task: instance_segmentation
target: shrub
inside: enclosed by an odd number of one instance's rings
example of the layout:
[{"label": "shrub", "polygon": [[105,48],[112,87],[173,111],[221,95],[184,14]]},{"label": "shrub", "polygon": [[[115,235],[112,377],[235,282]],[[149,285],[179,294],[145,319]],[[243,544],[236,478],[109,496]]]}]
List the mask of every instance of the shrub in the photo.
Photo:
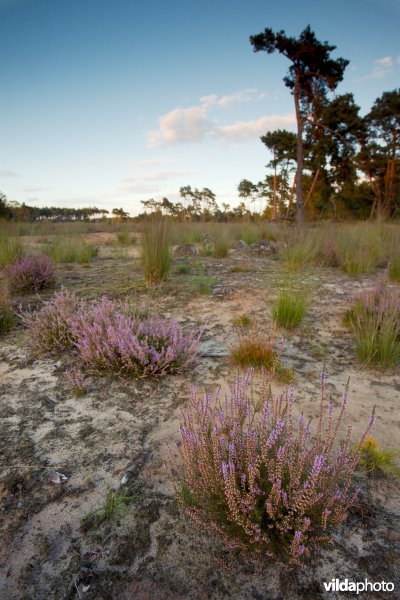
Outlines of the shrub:
[{"label": "shrub", "polygon": [[14,326],[15,322],[15,318],[13,309],[12,304],[9,299],[7,294],[5,291],[0,294],[0,333],[4,333],[10,330]]},{"label": "shrub", "polygon": [[25,252],[24,246],[22,242],[19,237],[11,237],[5,238],[0,235],[0,268],[3,268],[21,258],[24,256]]},{"label": "shrub", "polygon": [[396,463],[396,459],[399,455],[398,451],[383,449],[380,448],[376,439],[371,436],[367,436],[360,449],[360,456],[359,467],[365,471],[369,476],[390,475],[400,476],[400,468]]},{"label": "shrub", "polygon": [[383,368],[388,368],[396,366],[400,358],[400,295],[397,289],[390,289],[383,283],[376,285],[374,290],[360,295],[354,308],[348,316],[353,329],[356,353],[359,359],[367,364]]},{"label": "shrub", "polygon": [[32,351],[37,354],[48,353],[59,353],[73,346],[75,340],[71,326],[71,324],[78,315],[85,310],[86,306],[84,302],[78,299],[75,293],[66,289],[63,289],[54,293],[53,298],[45,303],[40,309],[30,313],[25,313],[21,315],[22,320],[29,330],[30,336],[30,343]]},{"label": "shrub", "polygon": [[173,373],[194,362],[197,354],[202,331],[191,332],[186,336],[178,322],[143,316],[126,304],[116,302],[104,297],[98,302],[87,303],[78,300],[74,293],[64,290],[54,295],[54,299],[32,314],[22,316],[29,328],[32,347],[37,352],[59,352],[67,348],[72,348],[78,353],[80,363],[96,370],[107,370],[123,374],[138,376]]},{"label": "shrub", "polygon": [[11,292],[20,292],[31,291],[36,292],[55,283],[56,279],[56,275],[53,261],[47,256],[41,255],[39,256],[29,256],[20,258],[15,262],[9,265],[6,269],[6,274]]},{"label": "shrub", "polygon": [[185,335],[177,322],[164,320],[152,317],[142,320],[130,315],[124,306],[103,297],[101,301],[91,306],[90,311],[73,324],[73,333],[77,350],[83,363],[91,367],[137,376],[156,374],[174,373],[192,363],[195,359],[199,346],[200,332]]},{"label": "shrub", "polygon": [[170,222],[165,218],[155,216],[148,218],[145,222],[143,232],[141,238],[141,258],[144,275],[148,284],[155,284],[167,278],[171,267],[171,241],[172,239]]},{"label": "shrub", "polygon": [[178,501],[190,519],[210,533],[221,537],[228,549],[239,549],[259,558],[280,559],[292,566],[300,565],[308,559],[312,549],[317,548],[324,542],[332,541],[334,529],[345,520],[347,511],[359,491],[351,492],[351,478],[359,460],[358,451],[373,423],[373,414],[364,435],[354,451],[350,446],[349,431],[338,447],[336,442],[345,411],[348,393],[346,389],[338,416],[334,418],[333,402],[325,406],[323,375],[322,380],[318,424],[313,433],[302,414],[297,420],[294,416],[294,391],[292,386],[279,397],[273,398],[267,381],[263,388],[265,396],[255,399],[250,372],[244,379],[238,378],[229,395],[223,401],[217,396],[214,402],[208,394],[202,399],[194,392],[180,428],[181,438],[177,459],[172,459],[172,476],[179,479],[175,487]]},{"label": "shrub", "polygon": [[272,313],[274,321],[280,326],[289,330],[297,327],[301,322],[307,313],[309,302],[309,293],[304,284],[298,281],[286,280],[281,283],[277,299],[273,306]]}]

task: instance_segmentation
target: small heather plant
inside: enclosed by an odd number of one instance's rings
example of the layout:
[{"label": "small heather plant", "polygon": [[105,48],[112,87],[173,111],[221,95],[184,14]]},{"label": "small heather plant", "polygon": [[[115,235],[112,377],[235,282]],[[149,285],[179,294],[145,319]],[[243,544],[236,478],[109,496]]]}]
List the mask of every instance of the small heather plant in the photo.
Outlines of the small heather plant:
[{"label": "small heather plant", "polygon": [[44,255],[38,256],[28,256],[17,259],[17,261],[9,265],[6,269],[6,274],[9,286],[11,292],[37,292],[44,288],[48,287],[54,284],[56,280],[56,276],[54,264],[51,258]]},{"label": "small heather plant", "polygon": [[373,436],[367,436],[359,451],[360,456],[359,467],[366,472],[368,476],[392,475],[400,477],[400,468],[396,461],[398,458],[400,453],[397,451],[380,448],[378,441]]},{"label": "small heather plant", "polygon": [[30,336],[29,338],[32,351],[37,354],[50,353],[59,353],[73,346],[75,340],[72,331],[71,324],[78,315],[85,312],[86,304],[81,300],[79,300],[75,293],[66,289],[55,292],[51,300],[45,302],[41,308],[33,312],[27,312],[21,315],[21,319],[29,331]]},{"label": "small heather plant", "polygon": [[15,322],[15,318],[12,304],[10,300],[6,291],[3,291],[0,295],[0,333],[4,333],[10,330],[14,326]]},{"label": "small heather plant", "polygon": [[277,325],[289,330],[296,328],[301,322],[308,312],[309,300],[309,291],[302,282],[290,279],[282,281],[279,287],[278,297],[273,306],[272,311],[273,318]]},{"label": "small heather plant", "polygon": [[194,390],[190,405],[184,414],[180,429],[181,443],[170,468],[178,501],[190,519],[211,534],[220,536],[228,549],[243,551],[258,559],[280,559],[290,566],[303,565],[312,552],[325,542],[332,542],[335,528],[343,522],[358,493],[351,489],[352,476],[359,460],[359,451],[373,423],[373,415],[360,441],[354,450],[350,442],[350,426],[336,451],[338,433],[341,428],[349,394],[346,388],[338,416],[334,417],[334,404],[325,400],[325,376],[321,376],[321,391],[317,426],[313,432],[303,416],[294,418],[294,389],[290,386],[280,397],[272,398],[268,379],[262,389],[269,391],[256,402],[251,387],[251,370],[245,378],[238,378],[229,395],[222,400],[218,394],[214,401],[207,393],[202,399]]},{"label": "small heather plant", "polygon": [[89,387],[87,378],[81,369],[77,367],[73,367],[66,370],[65,375],[66,380],[72,392],[77,396],[84,396],[87,392]]},{"label": "small heather plant", "polygon": [[400,358],[400,295],[398,289],[390,289],[382,281],[371,291],[360,295],[353,310],[349,313],[348,318],[353,329],[356,353],[361,361],[369,365],[384,368],[396,367]]},{"label": "small heather plant", "polygon": [[141,238],[141,255],[142,267],[147,284],[157,284],[167,278],[171,267],[171,251],[172,235],[171,224],[165,217],[157,216],[151,216],[145,221],[143,232]]}]

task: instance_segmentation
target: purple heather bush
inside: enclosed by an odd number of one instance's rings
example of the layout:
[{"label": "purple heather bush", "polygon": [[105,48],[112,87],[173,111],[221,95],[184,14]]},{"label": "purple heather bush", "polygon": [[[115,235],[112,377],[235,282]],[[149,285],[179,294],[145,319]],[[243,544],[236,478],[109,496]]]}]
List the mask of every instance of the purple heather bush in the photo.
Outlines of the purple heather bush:
[{"label": "purple heather bush", "polygon": [[[268,391],[255,402],[251,384],[252,370],[245,377],[238,379],[231,389],[230,396],[212,398],[207,394],[202,398],[194,391],[180,428],[181,440],[177,456],[173,457],[171,469],[178,501],[193,522],[214,535],[219,535],[228,549],[245,551],[255,558],[281,559],[289,566],[301,566],[313,550],[323,543],[332,541],[334,529],[345,520],[348,508],[354,501],[358,491],[351,488],[352,475],[359,460],[359,450],[373,423],[373,415],[360,441],[355,447],[350,442],[350,427],[338,445],[338,434],[342,427],[349,392],[346,388],[338,415],[334,417],[334,404],[325,400],[325,376],[321,376],[321,391],[318,420],[314,432],[302,416],[295,418],[294,413],[295,394],[292,386],[276,399]],[[269,390],[267,381],[263,389]]]},{"label": "purple heather bush", "polygon": [[11,292],[25,292],[29,291],[36,292],[55,283],[56,277],[54,263],[50,257],[43,255],[33,256],[20,257],[6,268],[6,274],[8,281]]},{"label": "purple heather bush", "polygon": [[52,299],[44,303],[40,309],[30,313],[25,313],[21,315],[22,320],[29,330],[30,335],[29,339],[32,350],[37,354],[50,353],[59,353],[71,347],[74,340],[71,325],[72,320],[76,315],[84,312],[85,304],[82,300],[79,300],[75,293],[66,289],[55,292]]},{"label": "purple heather bush", "polygon": [[142,311],[134,311],[128,304],[114,301],[104,297],[99,301],[89,303],[78,299],[73,292],[63,290],[54,294],[53,300],[47,303],[38,311],[23,317],[30,330],[31,341],[35,350],[39,352],[52,352],[72,348],[79,356],[80,363],[89,368],[139,376],[173,373],[189,365],[195,360],[200,343],[201,331],[195,331],[185,334],[179,324],[175,321],[148,316]]}]

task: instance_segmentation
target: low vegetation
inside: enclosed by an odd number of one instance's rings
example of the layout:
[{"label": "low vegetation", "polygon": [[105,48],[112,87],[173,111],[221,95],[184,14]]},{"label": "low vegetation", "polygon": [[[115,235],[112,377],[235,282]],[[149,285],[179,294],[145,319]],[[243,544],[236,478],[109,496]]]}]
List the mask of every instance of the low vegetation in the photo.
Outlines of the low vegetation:
[{"label": "low vegetation", "polygon": [[54,264],[51,258],[45,255],[37,256],[26,256],[19,258],[14,262],[9,265],[6,269],[6,275],[9,288],[12,293],[23,292],[37,292],[44,288],[51,286],[55,283],[57,277]]},{"label": "low vegetation", "polygon": [[[179,460],[171,460],[177,498],[186,515],[212,535],[218,534],[229,550],[245,551],[257,558],[279,559],[291,566],[304,564],[309,558],[312,550],[333,539],[333,532],[343,521],[357,494],[351,490],[351,480],[359,458],[357,453],[373,423],[373,415],[354,451],[350,443],[349,435],[340,441],[340,451],[335,450],[348,396],[346,389],[338,415],[334,418],[334,404],[324,400],[325,379],[322,375],[320,408],[316,426],[312,432],[304,417],[294,418],[295,392],[291,386],[279,397],[273,398],[270,392],[254,401],[250,371],[246,377],[238,379],[227,398],[211,400],[208,394],[203,398],[194,392],[189,407],[184,413],[181,428],[181,444],[178,449]],[[262,388],[269,390],[268,382]]]},{"label": "low vegetation", "polygon": [[369,434],[361,446],[359,453],[360,456],[359,467],[363,470],[370,476],[375,476],[390,475],[400,477],[400,468],[398,462],[400,453],[398,451],[381,448],[377,440]]},{"label": "low vegetation", "polygon": [[278,296],[272,307],[272,315],[274,320],[277,325],[288,330],[295,329],[302,322],[308,311],[310,296],[310,291],[302,281],[298,278],[286,278],[278,284]]},{"label": "low vegetation", "polygon": [[90,263],[92,259],[96,257],[98,253],[98,248],[92,244],[71,238],[56,238],[53,242],[48,245],[46,249],[46,254],[52,258],[57,263],[79,263],[81,264]]},{"label": "low vegetation", "polygon": [[170,222],[164,218],[156,216],[146,219],[144,224],[141,239],[141,257],[142,267],[147,284],[156,284],[166,279],[170,271],[171,265],[171,254],[172,234]]},{"label": "low vegetation", "polygon": [[0,334],[9,331],[14,326],[16,321],[13,308],[13,305],[6,291],[3,291],[0,295]]},{"label": "low vegetation", "polygon": [[361,362],[368,366],[381,368],[385,369],[395,367],[400,359],[400,294],[398,290],[389,288],[384,282],[379,284],[371,291],[360,295],[354,307],[350,312],[347,317],[353,330],[356,354]]}]

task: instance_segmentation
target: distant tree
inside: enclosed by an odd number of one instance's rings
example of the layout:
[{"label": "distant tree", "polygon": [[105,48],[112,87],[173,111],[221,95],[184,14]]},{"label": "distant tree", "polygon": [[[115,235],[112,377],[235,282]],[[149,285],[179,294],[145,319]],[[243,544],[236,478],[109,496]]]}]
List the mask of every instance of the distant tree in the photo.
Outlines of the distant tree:
[{"label": "distant tree", "polygon": [[113,209],[112,210],[112,215],[118,220],[126,220],[129,216],[130,215],[121,208],[115,208]]},{"label": "distant tree", "polygon": [[268,132],[260,138],[264,145],[269,149],[273,156],[268,166],[272,168],[274,173],[273,178],[273,192],[272,201],[274,218],[278,217],[278,209],[282,211],[284,204],[284,198],[287,194],[289,172],[292,170],[292,166],[296,161],[297,136],[292,132],[278,129],[272,132]]},{"label": "distant tree", "polygon": [[349,62],[342,58],[334,60],[329,55],[337,47],[326,42],[320,42],[316,37],[310,26],[307,26],[297,39],[286,35],[284,31],[274,33],[272,29],[266,28],[262,33],[250,37],[250,41],[256,52],[265,51],[270,54],[277,51],[283,55],[292,63],[284,80],[286,86],[291,90],[294,97],[297,125],[297,147],[296,151],[297,169],[296,178],[297,222],[300,227],[304,224],[304,205],[302,191],[302,177],[304,156],[303,139],[303,133],[305,122],[313,119],[313,114],[317,105],[323,101],[328,91],[333,91],[343,78],[344,71]]},{"label": "distant tree", "polygon": [[0,218],[9,218],[10,214],[9,206],[6,195],[1,192],[0,193]]}]

